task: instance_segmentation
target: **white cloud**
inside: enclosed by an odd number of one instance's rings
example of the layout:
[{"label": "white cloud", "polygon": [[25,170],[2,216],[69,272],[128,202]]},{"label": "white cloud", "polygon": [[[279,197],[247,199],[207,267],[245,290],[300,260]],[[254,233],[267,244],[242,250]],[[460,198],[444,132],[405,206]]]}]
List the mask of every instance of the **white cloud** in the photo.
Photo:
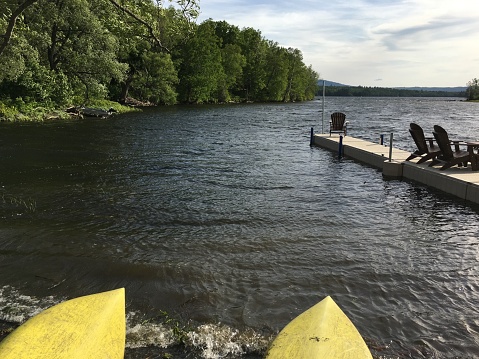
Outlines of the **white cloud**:
[{"label": "white cloud", "polygon": [[202,11],[200,21],[210,18],[217,21],[224,20],[241,28],[249,26],[260,31],[265,38],[277,42],[282,46],[298,48],[302,51],[305,63],[310,65],[326,79],[353,85],[374,86],[465,86],[466,82],[479,75],[479,50],[476,45],[479,34],[479,3],[475,0],[445,1],[441,0],[333,0],[326,2],[307,0],[288,1],[204,0],[200,3]]}]

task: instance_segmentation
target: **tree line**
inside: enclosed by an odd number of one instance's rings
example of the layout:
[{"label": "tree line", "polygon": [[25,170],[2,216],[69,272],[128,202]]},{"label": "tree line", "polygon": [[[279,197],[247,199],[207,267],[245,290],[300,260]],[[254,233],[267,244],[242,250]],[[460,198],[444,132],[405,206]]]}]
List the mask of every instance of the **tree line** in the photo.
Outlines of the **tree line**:
[{"label": "tree line", "polygon": [[130,98],[155,104],[239,102],[244,101],[299,101],[312,99],[317,91],[318,74],[311,67],[304,64],[301,52],[297,49],[280,47],[276,42],[265,39],[258,30],[247,28],[240,29],[223,21],[207,20],[198,25],[199,0],[175,0],[167,8],[162,0],[28,0],[1,0],[0,21],[0,100],[16,100],[59,105],[84,103],[91,99],[109,99],[125,103]]},{"label": "tree line", "polygon": [[[351,86],[328,86],[324,88],[326,96],[348,96],[371,97],[462,97],[462,98],[466,97],[466,92],[458,92],[436,91],[423,90],[403,89],[376,87],[365,87],[359,86],[355,87]],[[322,94],[322,90],[320,90],[318,95]]]}]

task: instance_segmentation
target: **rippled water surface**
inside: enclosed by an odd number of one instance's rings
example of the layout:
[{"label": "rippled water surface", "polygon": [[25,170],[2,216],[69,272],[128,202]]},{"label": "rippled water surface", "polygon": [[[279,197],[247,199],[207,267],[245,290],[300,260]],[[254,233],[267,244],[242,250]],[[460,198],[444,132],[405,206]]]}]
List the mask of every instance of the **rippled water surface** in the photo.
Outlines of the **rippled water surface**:
[{"label": "rippled water surface", "polygon": [[[185,358],[261,357],[272,337],[295,316],[330,294],[360,330],[375,358],[479,358],[479,283],[478,274],[479,208],[413,182],[385,181],[377,170],[322,149],[309,147],[309,128],[322,132],[320,101],[294,104],[264,104],[160,108],[106,119],[30,124],[0,124],[0,319],[20,323],[38,311],[64,299],[123,286],[127,292],[128,332],[128,357],[146,357],[133,349],[151,344],[154,352],[173,346],[171,322],[187,331]],[[478,140],[479,104],[441,99],[400,99],[332,98],[326,100],[326,117],[335,110],[344,111],[351,123],[350,135],[377,142],[381,134],[394,133],[395,146],[412,151],[413,147],[407,131],[410,121],[420,124],[427,132],[440,123],[454,138]],[[172,320],[163,325],[165,313]]]}]

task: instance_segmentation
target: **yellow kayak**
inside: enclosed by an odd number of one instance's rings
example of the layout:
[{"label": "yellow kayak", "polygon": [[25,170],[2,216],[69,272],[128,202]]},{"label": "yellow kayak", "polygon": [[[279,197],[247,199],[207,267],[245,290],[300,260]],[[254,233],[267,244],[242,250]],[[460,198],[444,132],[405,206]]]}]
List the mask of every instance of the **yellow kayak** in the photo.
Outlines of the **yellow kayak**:
[{"label": "yellow kayak", "polygon": [[125,292],[124,288],[77,298],[56,305],[34,316],[14,331],[0,343],[0,359],[37,359],[41,358],[58,359],[92,358],[99,359],[119,359],[124,357],[126,324],[125,319]]},{"label": "yellow kayak", "polygon": [[266,359],[302,359],[372,359],[372,355],[360,334],[353,324],[329,295],[320,302],[295,318],[280,332],[271,345],[266,355]]}]

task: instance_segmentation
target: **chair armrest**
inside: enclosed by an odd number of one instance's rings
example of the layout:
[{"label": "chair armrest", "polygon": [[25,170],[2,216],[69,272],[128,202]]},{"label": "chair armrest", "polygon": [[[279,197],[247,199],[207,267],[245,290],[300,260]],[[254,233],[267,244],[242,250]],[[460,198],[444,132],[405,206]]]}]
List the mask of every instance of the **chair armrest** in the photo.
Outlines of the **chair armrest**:
[{"label": "chair armrest", "polygon": [[462,145],[467,145],[466,142],[459,140],[450,140],[450,143],[454,145],[455,147],[455,151],[457,152],[461,151],[460,150],[459,146]]},{"label": "chair armrest", "polygon": [[425,137],[425,139],[428,143],[429,141],[429,146],[432,147],[434,147],[434,138],[432,137]]}]

